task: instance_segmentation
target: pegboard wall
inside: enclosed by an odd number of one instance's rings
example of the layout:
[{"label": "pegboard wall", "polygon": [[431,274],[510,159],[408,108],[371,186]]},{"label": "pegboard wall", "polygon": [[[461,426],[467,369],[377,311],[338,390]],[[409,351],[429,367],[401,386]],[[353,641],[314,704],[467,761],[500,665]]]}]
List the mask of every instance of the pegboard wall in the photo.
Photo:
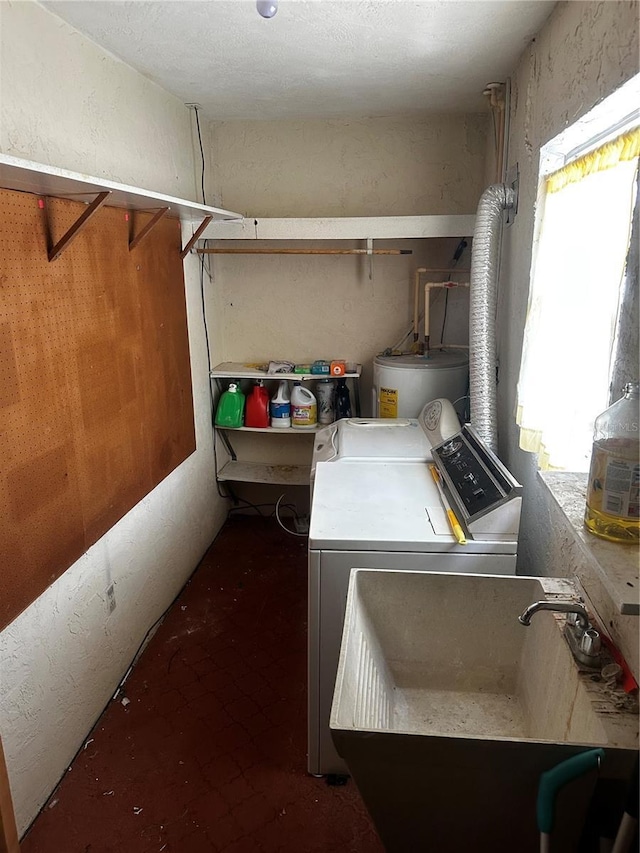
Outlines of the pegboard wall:
[{"label": "pegboard wall", "polygon": [[[163,218],[131,253],[128,247],[134,228],[137,234],[153,214],[126,214],[124,210],[103,206],[57,260],[47,261],[47,222],[35,195],[0,190],[0,407],[0,629],[7,625],[111,527],[195,449],[192,391],[179,221]],[[77,219],[86,206],[77,200],[47,199],[48,229],[55,243]]]}]

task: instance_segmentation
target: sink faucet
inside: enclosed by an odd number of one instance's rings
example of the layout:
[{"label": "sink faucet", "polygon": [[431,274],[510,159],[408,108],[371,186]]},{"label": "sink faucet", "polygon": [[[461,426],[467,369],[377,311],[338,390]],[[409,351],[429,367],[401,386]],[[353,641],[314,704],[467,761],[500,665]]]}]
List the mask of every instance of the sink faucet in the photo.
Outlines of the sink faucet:
[{"label": "sink faucet", "polygon": [[539,601],[529,605],[517,619],[523,626],[529,626],[534,614],[543,610],[566,613],[567,617],[564,632],[573,655],[576,660],[586,666],[597,668],[601,665],[601,640],[599,632],[591,626],[588,614],[584,606],[575,602],[551,601]]},{"label": "sink faucet", "polygon": [[584,633],[590,628],[589,619],[586,609],[580,604],[572,602],[552,601],[539,601],[528,606],[522,614],[518,617],[518,621],[525,626],[529,626],[533,615],[538,612],[544,610],[559,612],[564,612],[568,614],[575,614],[575,622]]}]

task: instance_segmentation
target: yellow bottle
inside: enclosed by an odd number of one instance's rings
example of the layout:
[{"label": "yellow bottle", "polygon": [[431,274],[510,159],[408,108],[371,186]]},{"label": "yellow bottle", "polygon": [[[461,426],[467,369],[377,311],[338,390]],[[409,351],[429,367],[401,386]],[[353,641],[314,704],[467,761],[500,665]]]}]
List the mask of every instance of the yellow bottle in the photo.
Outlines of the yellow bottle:
[{"label": "yellow bottle", "polygon": [[640,541],[640,444],[639,421],[639,385],[636,381],[624,385],[624,396],[596,418],[594,426],[594,439],[587,491],[587,503],[584,522],[590,532],[609,541],[636,544]]}]

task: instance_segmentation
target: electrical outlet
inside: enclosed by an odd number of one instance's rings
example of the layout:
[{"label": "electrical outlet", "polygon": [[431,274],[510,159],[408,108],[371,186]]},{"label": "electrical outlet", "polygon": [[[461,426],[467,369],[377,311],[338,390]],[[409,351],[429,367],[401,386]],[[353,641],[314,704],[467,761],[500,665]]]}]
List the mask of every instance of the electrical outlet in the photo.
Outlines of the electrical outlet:
[{"label": "electrical outlet", "polygon": [[116,603],[114,586],[113,582],[108,588],[106,592],[107,598],[108,609],[110,614],[113,613],[116,608]]}]

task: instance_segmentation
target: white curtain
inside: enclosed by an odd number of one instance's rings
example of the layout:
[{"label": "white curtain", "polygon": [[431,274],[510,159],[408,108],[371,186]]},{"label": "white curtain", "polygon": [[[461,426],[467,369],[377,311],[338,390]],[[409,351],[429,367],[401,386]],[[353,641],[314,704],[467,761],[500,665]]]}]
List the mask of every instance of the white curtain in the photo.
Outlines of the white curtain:
[{"label": "white curtain", "polygon": [[520,427],[520,447],[539,454],[539,467],[579,471],[589,470],[594,418],[608,406],[610,373],[620,291],[629,246],[640,138],[638,129],[567,166],[547,178],[534,260],[518,390],[517,422]]}]

